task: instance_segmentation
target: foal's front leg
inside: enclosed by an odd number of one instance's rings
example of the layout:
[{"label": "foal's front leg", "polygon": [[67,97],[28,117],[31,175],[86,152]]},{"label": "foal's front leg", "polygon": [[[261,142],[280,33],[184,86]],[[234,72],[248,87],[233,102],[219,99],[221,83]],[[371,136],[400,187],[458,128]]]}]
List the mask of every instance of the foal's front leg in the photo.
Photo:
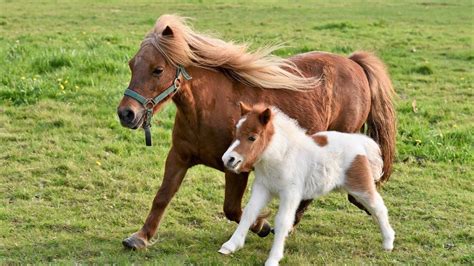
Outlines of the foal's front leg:
[{"label": "foal's front leg", "polygon": [[219,251],[219,253],[227,255],[232,253],[241,248],[244,244],[246,236],[250,227],[256,220],[262,208],[266,206],[271,197],[269,192],[264,186],[257,182],[255,182],[253,186],[251,195],[250,199],[248,203],[244,209],[241,219],[237,228],[230,239],[225,243],[222,246]]},{"label": "foal's front leg", "polygon": [[298,194],[293,191],[285,191],[280,194],[280,204],[278,212],[275,218],[275,235],[271,251],[265,265],[278,265],[279,261],[283,258],[284,243],[287,236],[293,225],[296,211],[300,203],[301,198]]},{"label": "foal's front leg", "polygon": [[[224,209],[224,213],[227,218],[232,221],[239,223],[243,212],[242,205],[242,199],[247,186],[248,177],[249,173],[243,173],[237,174],[229,172],[226,172],[225,177],[225,186]],[[269,224],[265,218],[261,217],[254,223],[250,229],[255,233],[261,237],[266,237],[270,233],[271,229]]]}]

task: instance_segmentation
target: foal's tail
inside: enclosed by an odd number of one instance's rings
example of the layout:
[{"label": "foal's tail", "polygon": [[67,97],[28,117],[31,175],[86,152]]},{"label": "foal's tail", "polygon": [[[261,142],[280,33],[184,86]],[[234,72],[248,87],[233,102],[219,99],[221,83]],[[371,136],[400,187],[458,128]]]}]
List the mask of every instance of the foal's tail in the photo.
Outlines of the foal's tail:
[{"label": "foal's tail", "polygon": [[354,52],[349,58],[359,64],[364,70],[369,83],[371,94],[371,108],[367,122],[368,128],[368,135],[380,145],[383,161],[383,175],[378,182],[383,182],[388,180],[392,171],[395,152],[396,122],[395,110],[392,102],[392,98],[395,93],[388,73],[384,64],[379,58],[372,54],[367,52]]},{"label": "foal's tail", "polygon": [[369,162],[369,164],[372,175],[373,178],[376,183],[380,182],[380,180],[383,175],[383,164],[384,166],[383,160],[381,155],[381,151],[379,145],[372,139],[367,136],[363,135],[363,145],[366,152],[366,156]]}]

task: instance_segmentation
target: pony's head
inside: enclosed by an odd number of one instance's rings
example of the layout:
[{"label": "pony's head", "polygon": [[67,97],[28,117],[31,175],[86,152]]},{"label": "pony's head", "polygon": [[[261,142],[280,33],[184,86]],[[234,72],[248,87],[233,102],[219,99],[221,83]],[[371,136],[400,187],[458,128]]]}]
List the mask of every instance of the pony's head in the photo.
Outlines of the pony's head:
[{"label": "pony's head", "polygon": [[223,162],[226,168],[236,173],[252,171],[253,166],[258,160],[268,145],[274,133],[274,128],[272,122],[273,114],[271,109],[262,105],[258,105],[251,107],[248,106],[240,102],[241,118],[236,125],[236,134],[232,143],[222,157]]},{"label": "pony's head", "polygon": [[[162,16],[157,21],[155,26],[143,41],[139,50],[129,62],[129,66],[132,74],[128,89],[140,95],[145,99],[153,99],[175,84],[175,78],[178,78],[179,82],[178,86],[183,84],[183,79],[176,76],[181,76],[177,71],[179,65],[184,66],[189,65],[189,61],[185,60],[188,56],[180,55],[175,55],[171,61],[170,55],[165,48],[181,46],[184,54],[186,49],[190,49],[182,36],[183,28],[182,18],[174,16]],[[135,129],[141,126],[144,121],[146,106],[135,99],[127,95],[122,98],[117,110],[118,115],[123,126]],[[163,104],[173,97],[173,92],[166,95],[158,102],[153,105],[153,113],[160,109]]]}]

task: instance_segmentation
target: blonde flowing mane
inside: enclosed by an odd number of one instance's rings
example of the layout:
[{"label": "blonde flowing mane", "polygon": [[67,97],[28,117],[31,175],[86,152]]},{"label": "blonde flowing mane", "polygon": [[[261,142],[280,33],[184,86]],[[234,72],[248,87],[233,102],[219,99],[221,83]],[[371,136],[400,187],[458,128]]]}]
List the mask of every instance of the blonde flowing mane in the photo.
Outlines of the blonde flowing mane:
[{"label": "blonde flowing mane", "polygon": [[192,30],[186,22],[185,18],[175,15],[163,15],[157,21],[153,29],[146,37],[142,43],[142,46],[151,44],[163,54],[171,64],[187,66],[197,66],[207,68],[219,69],[232,78],[245,84],[250,86],[270,89],[307,90],[313,88],[318,84],[319,78],[304,77],[292,61],[272,55],[270,53],[279,47],[272,47],[251,52],[248,51],[248,45],[244,44],[236,44],[201,34]]}]

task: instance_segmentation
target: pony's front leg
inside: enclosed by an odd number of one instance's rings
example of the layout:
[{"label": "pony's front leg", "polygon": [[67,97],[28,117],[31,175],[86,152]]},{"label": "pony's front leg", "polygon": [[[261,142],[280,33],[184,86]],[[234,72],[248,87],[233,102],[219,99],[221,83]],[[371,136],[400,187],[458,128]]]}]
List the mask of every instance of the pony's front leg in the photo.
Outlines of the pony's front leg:
[{"label": "pony's front leg", "polygon": [[289,232],[292,228],[295,218],[295,214],[301,200],[301,198],[298,194],[293,191],[286,191],[281,193],[280,198],[280,204],[278,212],[275,218],[275,235],[271,251],[265,265],[278,265],[279,261],[283,258],[284,243],[287,236]]},{"label": "pony's front leg", "polygon": [[129,237],[122,241],[122,243],[126,248],[135,249],[139,249],[147,247],[150,243],[149,240],[153,237],[162,218],[165,209],[179,188],[189,166],[188,161],[184,158],[188,158],[179,153],[176,149],[172,148],[168,154],[165,167],[164,177],[161,185],[153,201],[151,209],[145,223],[141,229],[141,230],[133,234]]},{"label": "pony's front leg", "polygon": [[233,234],[231,238],[227,242],[223,244],[218,253],[225,254],[230,254],[243,247],[245,240],[247,234],[250,227],[256,220],[262,208],[266,206],[271,197],[269,191],[262,185],[257,182],[255,182],[253,186],[251,195],[250,199],[248,203],[244,209],[240,222],[236,230]]}]

